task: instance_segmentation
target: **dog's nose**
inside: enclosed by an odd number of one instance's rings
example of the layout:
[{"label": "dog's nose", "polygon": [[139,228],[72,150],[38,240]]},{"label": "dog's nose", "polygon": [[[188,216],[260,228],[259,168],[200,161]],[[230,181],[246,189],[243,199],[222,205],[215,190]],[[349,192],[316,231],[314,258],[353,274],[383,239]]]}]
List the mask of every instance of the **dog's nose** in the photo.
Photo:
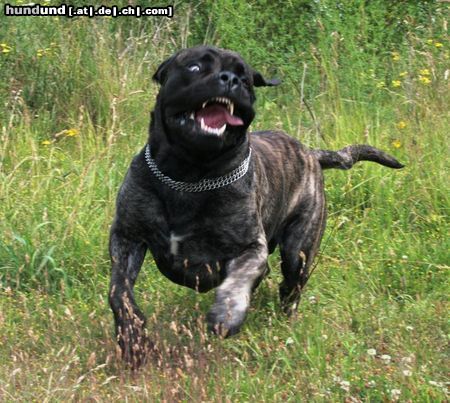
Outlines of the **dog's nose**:
[{"label": "dog's nose", "polygon": [[223,71],[219,73],[219,80],[221,85],[228,87],[228,89],[234,89],[238,87],[240,81],[239,80],[238,76],[233,73],[229,71]]}]

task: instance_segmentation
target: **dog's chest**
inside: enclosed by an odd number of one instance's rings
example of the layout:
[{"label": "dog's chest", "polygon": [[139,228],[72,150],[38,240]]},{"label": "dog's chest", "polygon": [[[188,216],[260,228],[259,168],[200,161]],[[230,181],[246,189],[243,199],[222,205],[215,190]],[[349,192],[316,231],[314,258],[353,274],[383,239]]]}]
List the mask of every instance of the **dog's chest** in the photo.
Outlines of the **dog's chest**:
[{"label": "dog's chest", "polygon": [[235,257],[252,239],[256,232],[256,215],[254,210],[244,209],[237,202],[220,200],[212,198],[201,200],[200,204],[198,200],[188,198],[166,204],[167,214],[166,214],[168,233],[166,245],[166,251],[173,259],[188,259],[193,262],[214,259],[218,260]]},{"label": "dog's chest", "polygon": [[223,280],[225,273],[224,269],[228,261],[236,257],[252,243],[257,237],[256,215],[254,211],[240,209],[233,203],[226,205],[217,200],[210,200],[206,201],[200,199],[200,203],[186,201],[186,203],[177,202],[168,203],[159,211],[158,218],[146,223],[147,230],[147,243],[161,272],[174,282],[201,291],[206,291],[218,285]]}]

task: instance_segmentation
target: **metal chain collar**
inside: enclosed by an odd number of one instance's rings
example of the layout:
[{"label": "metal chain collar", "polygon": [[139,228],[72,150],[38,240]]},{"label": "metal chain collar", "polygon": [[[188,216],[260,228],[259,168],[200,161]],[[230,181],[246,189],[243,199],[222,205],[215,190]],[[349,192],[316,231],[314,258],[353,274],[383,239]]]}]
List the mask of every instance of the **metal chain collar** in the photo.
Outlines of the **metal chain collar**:
[{"label": "metal chain collar", "polygon": [[200,192],[224,187],[236,181],[245,175],[248,170],[252,151],[250,147],[249,153],[245,160],[235,169],[227,174],[213,179],[204,179],[198,182],[186,182],[176,181],[162,173],[157,166],[156,161],[151,158],[150,145],[147,143],[145,153],[145,158],[150,169],[155,176],[163,183],[175,190],[186,192]]}]

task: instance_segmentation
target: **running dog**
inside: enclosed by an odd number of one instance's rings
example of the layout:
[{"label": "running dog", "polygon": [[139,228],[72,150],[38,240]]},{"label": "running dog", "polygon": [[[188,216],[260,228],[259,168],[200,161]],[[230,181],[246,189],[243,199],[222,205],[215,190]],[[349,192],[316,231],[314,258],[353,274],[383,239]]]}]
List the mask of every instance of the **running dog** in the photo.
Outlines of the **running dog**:
[{"label": "running dog", "polygon": [[360,160],[374,161],[391,168],[402,168],[401,164],[386,153],[367,145],[353,145],[338,151],[311,150],[281,131],[264,131],[250,134],[247,130],[254,117],[255,87],[279,85],[279,80],[268,80],[246,63],[238,53],[209,46],[200,46],[180,51],[161,64],[152,78],[161,86],[151,118],[149,141],[133,160],[118,195],[116,213],[110,235],[110,249],[112,272],[109,299],[114,316],[118,341],[124,358],[134,366],[142,364],[145,354],[144,316],[137,306],[133,294],[133,288],[147,251],[151,252],[159,270],[173,282],[203,292],[217,288],[215,301],[207,316],[208,327],[218,335],[229,336],[238,332],[244,320],[252,293],[268,271],[267,257],[279,245],[283,280],[279,287],[282,308],[288,314],[295,312],[312,263],[319,247],[325,226],[326,213],[322,170],[329,168],[349,169]]}]

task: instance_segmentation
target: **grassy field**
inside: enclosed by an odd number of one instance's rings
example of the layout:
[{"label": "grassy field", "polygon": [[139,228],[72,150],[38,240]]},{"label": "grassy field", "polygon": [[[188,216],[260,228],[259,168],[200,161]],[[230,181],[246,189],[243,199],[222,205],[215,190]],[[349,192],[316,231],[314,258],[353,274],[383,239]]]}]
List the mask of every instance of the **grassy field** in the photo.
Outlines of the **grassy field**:
[{"label": "grassy field", "polygon": [[[260,2],[239,3],[225,0],[175,4],[174,19],[27,17],[0,17],[0,369],[0,401],[267,401],[383,401],[448,402],[448,278],[449,260],[448,223],[449,50],[447,33],[448,5],[432,1],[295,1],[281,7]],[[369,163],[359,164],[349,172],[326,171],[329,220],[316,270],[306,288],[296,320],[284,318],[278,302],[279,254],[271,255],[272,272],[257,291],[241,335],[222,341],[206,333],[203,319],[213,298],[174,285],[159,273],[148,255],[136,289],[138,300],[149,319],[148,331],[158,350],[144,369],[131,374],[118,359],[106,294],[109,281],[108,235],[116,194],[132,156],[146,143],[149,116],[158,88],[150,79],[157,66],[174,50],[204,41],[240,51],[253,65],[268,75],[282,78],[283,86],[258,90],[257,115],[251,129],[280,128],[312,147],[336,149],[352,143],[369,143],[393,154],[407,166],[399,172]]]}]

